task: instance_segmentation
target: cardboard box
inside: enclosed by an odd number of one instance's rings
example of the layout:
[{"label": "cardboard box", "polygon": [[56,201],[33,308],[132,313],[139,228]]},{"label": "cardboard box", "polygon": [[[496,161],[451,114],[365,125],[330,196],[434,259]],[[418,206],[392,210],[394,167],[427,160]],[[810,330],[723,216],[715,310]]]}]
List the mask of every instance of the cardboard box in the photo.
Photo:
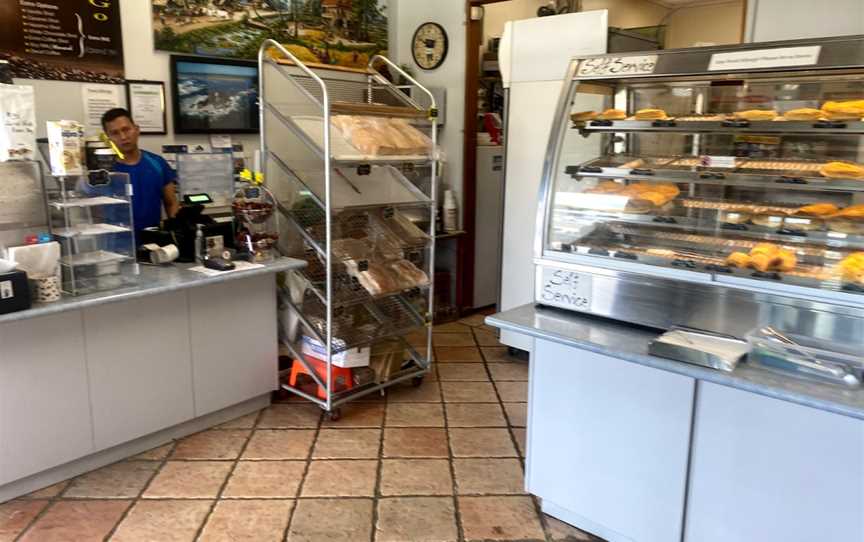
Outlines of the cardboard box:
[{"label": "cardboard box", "polygon": [[[367,347],[347,350],[333,354],[331,360],[333,365],[343,368],[348,368],[365,367],[369,365],[370,357],[370,349]],[[326,360],[326,347],[316,339],[304,335],[301,340],[301,353],[307,356],[321,360]]]}]

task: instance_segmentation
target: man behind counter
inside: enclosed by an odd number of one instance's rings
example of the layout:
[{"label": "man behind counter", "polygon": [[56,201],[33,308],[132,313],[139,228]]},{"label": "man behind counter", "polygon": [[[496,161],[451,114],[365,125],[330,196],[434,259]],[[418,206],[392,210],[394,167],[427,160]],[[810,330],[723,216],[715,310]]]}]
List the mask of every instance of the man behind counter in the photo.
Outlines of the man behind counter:
[{"label": "man behind counter", "polygon": [[162,157],[139,148],[138,143],[141,130],[134,122],[129,111],[121,108],[115,108],[104,113],[101,120],[104,131],[123,154],[123,159],[119,158],[114,167],[115,171],[129,174],[133,190],[132,204],[133,208],[133,216],[136,233],[148,227],[159,227],[161,220],[163,203],[167,217],[173,218],[180,208],[176,191],[176,173]]}]

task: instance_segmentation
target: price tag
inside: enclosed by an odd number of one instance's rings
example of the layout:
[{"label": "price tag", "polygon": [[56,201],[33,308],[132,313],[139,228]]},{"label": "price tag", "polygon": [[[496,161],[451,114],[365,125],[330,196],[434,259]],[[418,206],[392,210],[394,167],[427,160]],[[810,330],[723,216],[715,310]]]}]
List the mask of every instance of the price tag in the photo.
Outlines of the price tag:
[{"label": "price tag", "polygon": [[704,155],[700,157],[700,164],[702,167],[723,168],[729,168],[729,169],[737,167],[736,157],[732,156],[716,156]]},{"label": "price tag", "polygon": [[593,283],[591,275],[566,270],[551,268],[542,268],[542,281],[539,294],[539,301],[545,304],[578,310],[588,310],[591,306]]}]

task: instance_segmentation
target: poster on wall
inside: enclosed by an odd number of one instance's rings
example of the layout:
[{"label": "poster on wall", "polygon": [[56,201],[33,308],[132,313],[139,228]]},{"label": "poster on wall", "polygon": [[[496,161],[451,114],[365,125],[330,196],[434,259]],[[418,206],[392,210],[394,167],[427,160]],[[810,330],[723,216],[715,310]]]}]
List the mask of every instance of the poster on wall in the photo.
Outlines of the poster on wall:
[{"label": "poster on wall", "polygon": [[244,59],[256,59],[261,41],[270,38],[281,43],[303,62],[363,68],[374,54],[386,54],[388,46],[387,0],[152,0],[154,39],[156,49],[175,52]]},{"label": "poster on wall", "polygon": [[8,60],[12,76],[21,78],[108,83],[122,83],[124,73],[119,0],[1,0],[0,7],[0,59]]}]

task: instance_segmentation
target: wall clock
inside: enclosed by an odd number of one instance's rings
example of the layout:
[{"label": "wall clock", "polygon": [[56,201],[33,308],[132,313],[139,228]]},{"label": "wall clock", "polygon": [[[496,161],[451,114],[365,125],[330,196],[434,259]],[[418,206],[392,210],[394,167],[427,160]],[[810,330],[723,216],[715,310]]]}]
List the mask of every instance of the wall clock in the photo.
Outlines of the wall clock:
[{"label": "wall clock", "polygon": [[445,30],[441,25],[432,22],[428,22],[419,26],[415,32],[412,43],[412,50],[415,63],[421,68],[425,70],[432,70],[438,68],[445,60],[448,52],[449,44],[448,36]]}]

